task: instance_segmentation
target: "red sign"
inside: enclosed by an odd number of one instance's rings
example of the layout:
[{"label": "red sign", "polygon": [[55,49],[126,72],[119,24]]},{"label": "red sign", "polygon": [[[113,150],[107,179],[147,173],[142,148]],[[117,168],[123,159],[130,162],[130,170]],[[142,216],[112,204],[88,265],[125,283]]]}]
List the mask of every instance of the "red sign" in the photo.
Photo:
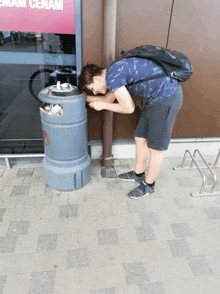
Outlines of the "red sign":
[{"label": "red sign", "polygon": [[0,0],[0,30],[15,31],[33,32],[50,33],[58,33],[75,34],[75,5],[74,0]]}]

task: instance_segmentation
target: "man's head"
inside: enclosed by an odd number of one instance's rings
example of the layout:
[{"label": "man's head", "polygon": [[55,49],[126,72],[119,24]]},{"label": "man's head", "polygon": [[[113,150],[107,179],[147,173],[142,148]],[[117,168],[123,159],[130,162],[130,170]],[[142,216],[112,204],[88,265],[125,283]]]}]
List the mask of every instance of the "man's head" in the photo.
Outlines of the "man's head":
[{"label": "man's head", "polygon": [[107,90],[107,86],[105,82],[105,75],[106,71],[105,69],[94,64],[88,64],[84,67],[83,68],[79,77],[79,88],[84,91],[87,92],[89,92],[86,90],[92,91],[95,95],[98,94],[106,94]]}]

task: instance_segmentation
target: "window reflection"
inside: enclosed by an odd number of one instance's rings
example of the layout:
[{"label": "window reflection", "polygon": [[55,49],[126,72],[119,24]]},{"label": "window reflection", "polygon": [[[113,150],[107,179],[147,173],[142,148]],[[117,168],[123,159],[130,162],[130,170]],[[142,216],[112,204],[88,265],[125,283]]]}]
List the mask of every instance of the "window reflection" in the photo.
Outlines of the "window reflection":
[{"label": "window reflection", "polygon": [[75,35],[67,34],[53,34],[36,32],[4,31],[0,31],[0,51],[24,52],[35,52],[61,54],[75,54]]},{"label": "window reflection", "polygon": [[[42,104],[37,98],[39,92],[45,87],[56,82],[58,79],[63,82],[67,81],[73,84],[76,82],[75,66],[69,66],[51,65],[47,64],[43,65],[23,64],[0,64],[0,154],[13,153],[43,153],[43,139],[40,119],[39,108]],[[75,35],[59,34],[7,31],[0,31],[0,52],[15,52],[65,54],[75,54]],[[61,80],[65,75],[65,81]]]}]

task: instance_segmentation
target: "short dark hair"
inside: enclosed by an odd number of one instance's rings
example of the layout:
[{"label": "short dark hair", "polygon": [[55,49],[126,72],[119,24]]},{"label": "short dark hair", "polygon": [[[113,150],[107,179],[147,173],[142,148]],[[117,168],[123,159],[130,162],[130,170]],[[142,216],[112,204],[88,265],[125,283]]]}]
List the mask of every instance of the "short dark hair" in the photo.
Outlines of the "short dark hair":
[{"label": "short dark hair", "polygon": [[93,77],[95,76],[99,76],[101,75],[104,68],[98,66],[94,64],[86,64],[88,65],[84,66],[78,79],[79,81],[78,85],[80,89],[81,90],[87,92],[87,90],[86,85],[90,85],[93,81]]}]

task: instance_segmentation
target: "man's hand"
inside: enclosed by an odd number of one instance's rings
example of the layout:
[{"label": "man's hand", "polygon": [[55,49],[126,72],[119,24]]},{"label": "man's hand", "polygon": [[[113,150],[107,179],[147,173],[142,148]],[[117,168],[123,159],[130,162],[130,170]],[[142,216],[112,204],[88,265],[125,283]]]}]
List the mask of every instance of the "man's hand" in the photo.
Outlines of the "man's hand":
[{"label": "man's hand", "polygon": [[98,111],[100,111],[104,109],[107,109],[107,103],[105,102],[100,101],[97,101],[89,103],[89,106],[94,109]]}]

